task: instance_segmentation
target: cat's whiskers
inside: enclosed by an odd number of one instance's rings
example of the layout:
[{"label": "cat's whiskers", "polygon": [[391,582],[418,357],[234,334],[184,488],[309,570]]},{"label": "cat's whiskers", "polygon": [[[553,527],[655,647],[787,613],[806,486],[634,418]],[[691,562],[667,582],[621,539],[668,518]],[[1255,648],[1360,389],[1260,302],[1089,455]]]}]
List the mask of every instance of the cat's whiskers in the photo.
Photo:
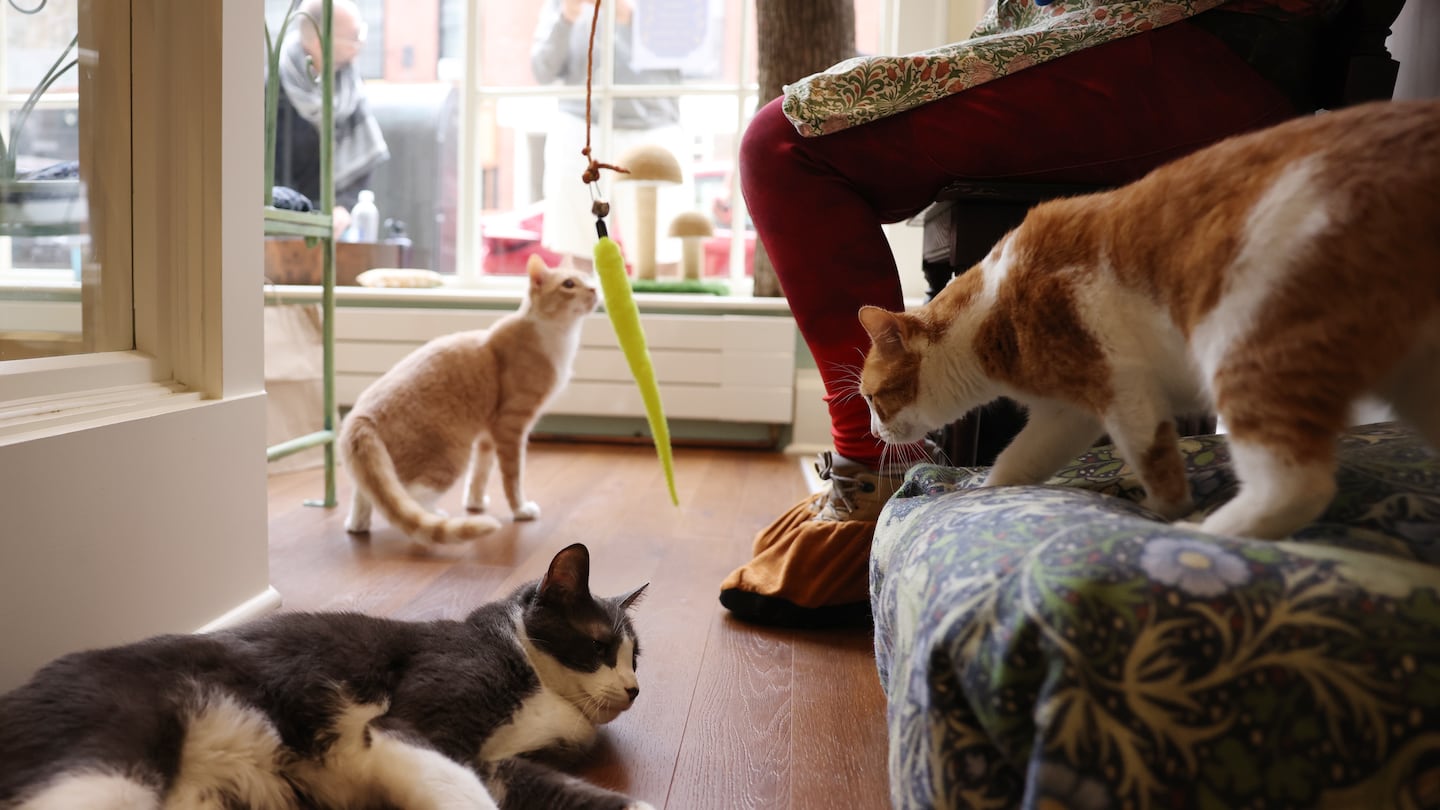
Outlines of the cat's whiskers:
[{"label": "cat's whiskers", "polygon": [[847,402],[860,394],[860,383],[862,375],[863,367],[858,365],[835,363],[831,365],[832,377],[836,386],[840,392],[836,398],[837,403]]},{"label": "cat's whiskers", "polygon": [[612,699],[603,694],[593,693],[583,687],[573,692],[558,692],[564,699],[572,704],[584,715],[588,718],[602,722],[607,722],[628,706],[617,699]]},{"label": "cat's whiskers", "polygon": [[906,470],[918,463],[931,461],[930,456],[925,447],[919,444],[887,444],[882,447],[880,466],[881,470]]}]

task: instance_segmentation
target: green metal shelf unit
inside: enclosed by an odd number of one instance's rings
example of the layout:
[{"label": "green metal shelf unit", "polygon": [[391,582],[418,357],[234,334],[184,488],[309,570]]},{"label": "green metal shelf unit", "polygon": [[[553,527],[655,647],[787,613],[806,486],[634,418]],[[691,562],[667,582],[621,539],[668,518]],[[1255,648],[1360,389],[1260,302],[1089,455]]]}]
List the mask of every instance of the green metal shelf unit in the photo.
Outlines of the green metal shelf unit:
[{"label": "green metal shelf unit", "polygon": [[334,144],[334,74],[332,34],[333,0],[324,0],[321,20],[302,20],[300,24],[318,24],[322,53],[322,101],[320,151],[320,202],[318,212],[300,212],[274,208],[273,203],[275,136],[279,86],[277,58],[285,32],[295,12],[288,14],[277,39],[270,42],[267,29],[269,65],[266,89],[266,160],[264,235],[304,236],[308,244],[322,245],[322,363],[323,417],[321,430],[267,447],[267,461],[273,461],[316,446],[324,446],[325,491],[323,500],[306,500],[307,505],[332,507],[337,504],[335,447],[338,417],[335,396],[334,331],[335,297],[335,243],[332,214],[334,207],[333,158]]}]

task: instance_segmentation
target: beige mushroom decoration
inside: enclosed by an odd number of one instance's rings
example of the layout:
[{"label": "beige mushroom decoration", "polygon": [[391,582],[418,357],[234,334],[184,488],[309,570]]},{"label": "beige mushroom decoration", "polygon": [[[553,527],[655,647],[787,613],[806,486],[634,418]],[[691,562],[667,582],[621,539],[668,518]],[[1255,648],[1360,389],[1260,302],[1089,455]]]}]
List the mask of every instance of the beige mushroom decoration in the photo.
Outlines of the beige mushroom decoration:
[{"label": "beige mushroom decoration", "polygon": [[688,280],[700,280],[702,273],[702,243],[705,238],[713,235],[713,228],[709,218],[698,211],[687,211],[677,215],[670,224],[668,232],[669,237],[681,238],[682,244],[682,277]]},{"label": "beige mushroom decoration", "polygon": [[656,218],[658,186],[663,183],[679,184],[683,182],[682,170],[677,158],[665,148],[654,144],[640,144],[621,154],[617,163],[629,171],[616,175],[616,181],[634,184],[636,199],[636,210],[634,260],[636,278],[652,280],[656,278]]}]

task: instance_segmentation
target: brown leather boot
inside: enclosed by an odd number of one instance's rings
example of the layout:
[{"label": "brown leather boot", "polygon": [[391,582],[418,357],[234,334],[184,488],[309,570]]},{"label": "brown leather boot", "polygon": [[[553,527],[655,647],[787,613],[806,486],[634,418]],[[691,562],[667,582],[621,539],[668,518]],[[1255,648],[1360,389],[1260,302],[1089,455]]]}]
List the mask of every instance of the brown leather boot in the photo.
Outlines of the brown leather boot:
[{"label": "brown leather boot", "polygon": [[722,583],[720,602],[738,618],[762,624],[803,627],[845,626],[867,624],[870,618],[868,586],[868,554],[879,514],[891,495],[902,485],[904,470],[895,467],[879,472],[831,452],[821,453],[815,468],[826,487],[797,504],[755,537],[752,561],[732,572]]}]

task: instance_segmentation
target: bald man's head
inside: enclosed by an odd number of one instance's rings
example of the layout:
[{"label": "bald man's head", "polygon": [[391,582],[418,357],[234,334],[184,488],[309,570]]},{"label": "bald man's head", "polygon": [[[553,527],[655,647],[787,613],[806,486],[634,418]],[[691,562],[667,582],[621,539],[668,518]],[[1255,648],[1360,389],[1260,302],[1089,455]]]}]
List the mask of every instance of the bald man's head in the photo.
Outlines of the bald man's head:
[{"label": "bald man's head", "polygon": [[[337,69],[351,64],[359,53],[366,37],[366,25],[354,0],[333,0],[332,11],[332,50]],[[317,67],[322,64],[321,47],[317,28],[302,20],[300,26],[303,46]],[[298,10],[320,23],[323,12],[323,0],[303,0]]]}]

